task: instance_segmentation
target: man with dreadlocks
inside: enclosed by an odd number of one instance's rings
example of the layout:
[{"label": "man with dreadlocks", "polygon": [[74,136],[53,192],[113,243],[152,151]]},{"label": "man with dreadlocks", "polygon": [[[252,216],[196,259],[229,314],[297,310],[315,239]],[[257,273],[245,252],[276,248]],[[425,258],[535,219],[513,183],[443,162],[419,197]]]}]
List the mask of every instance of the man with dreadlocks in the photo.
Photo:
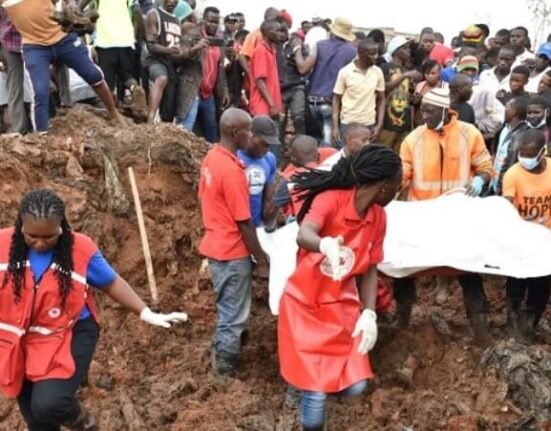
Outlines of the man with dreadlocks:
[{"label": "man with dreadlocks", "polygon": [[373,377],[367,354],[376,343],[377,329],[375,308],[377,293],[377,264],[383,260],[383,243],[386,227],[386,217],[383,207],[393,199],[400,184],[402,171],[400,158],[390,149],[380,144],[370,144],[354,154],[339,161],[332,171],[309,170],[297,173],[293,180],[305,201],[298,215],[300,226],[298,237],[299,250],[296,270],[289,278],[280,302],[278,327],[279,355],[282,376],[292,386],[302,391],[300,411],[303,430],[322,430],[325,422],[325,407],[328,394],[358,395],[366,388],[366,379]]},{"label": "man with dreadlocks", "polygon": [[62,425],[70,430],[86,431],[97,430],[96,420],[76,399],[76,391],[87,373],[98,338],[98,316],[93,297],[88,290],[89,285],[99,289],[125,308],[140,316],[141,320],[153,325],[168,328],[171,322],[187,321],[186,313],[157,314],[151,311],[128,284],[109,265],[93,241],[85,235],[73,232],[66,218],[64,202],[51,190],[40,189],[29,192],[21,202],[15,226],[0,231],[0,390],[6,397],[16,397],[29,431],[59,431]]}]

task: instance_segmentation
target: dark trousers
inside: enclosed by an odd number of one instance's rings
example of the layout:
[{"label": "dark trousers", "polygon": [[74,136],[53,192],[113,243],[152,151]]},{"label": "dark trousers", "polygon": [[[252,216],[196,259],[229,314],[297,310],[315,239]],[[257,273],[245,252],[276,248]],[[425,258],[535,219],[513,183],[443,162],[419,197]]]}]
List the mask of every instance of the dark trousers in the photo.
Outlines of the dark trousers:
[{"label": "dark trousers", "polygon": [[[534,314],[536,318],[536,325],[543,314],[548,303],[551,291],[551,277],[546,277],[519,279],[508,277],[506,284],[506,292],[507,298],[512,304],[529,312]],[[524,305],[521,304],[525,301]]]},{"label": "dark trousers", "polygon": [[31,131],[31,125],[25,108],[24,99],[24,67],[22,54],[8,51],[3,44],[0,48],[7,65],[7,81],[8,103],[11,125],[10,132],[14,132],[23,134]]},{"label": "dark trousers", "polygon": [[[463,290],[463,298],[467,316],[479,313],[487,313],[489,310],[489,303],[484,291],[482,277],[478,274],[469,273],[458,276],[458,280]],[[415,278],[402,278],[394,280],[394,296],[397,303],[404,305],[411,306],[415,300],[416,294]]]},{"label": "dark trousers", "polygon": [[28,427],[28,431],[60,431],[61,425],[73,423],[79,416],[81,412],[81,408],[76,396],[77,389],[86,376],[94,353],[98,338],[98,327],[93,319],[89,318],[78,322],[73,329],[73,335],[71,349],[76,368],[75,374],[69,379],[50,379],[33,383],[27,380],[24,383],[22,391],[17,400],[22,414]]},{"label": "dark trousers", "polygon": [[290,112],[296,135],[301,134],[306,134],[306,122],[305,118],[306,102],[306,90],[305,85],[299,85],[283,91],[282,97],[285,108],[286,114],[281,133],[282,140],[284,140],[288,117],[287,114],[289,110]]},{"label": "dark trousers", "polygon": [[129,47],[125,48],[100,48],[96,48],[99,65],[103,72],[107,84],[112,91],[114,91],[116,87],[117,79],[123,84],[125,88],[130,88],[131,85],[136,83],[135,72],[135,50]]}]

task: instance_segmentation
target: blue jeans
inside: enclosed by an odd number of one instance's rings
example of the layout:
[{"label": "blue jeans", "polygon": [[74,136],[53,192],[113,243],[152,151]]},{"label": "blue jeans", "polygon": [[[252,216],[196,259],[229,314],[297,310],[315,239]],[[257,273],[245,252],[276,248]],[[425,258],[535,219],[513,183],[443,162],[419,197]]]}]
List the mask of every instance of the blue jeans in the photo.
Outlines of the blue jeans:
[{"label": "blue jeans", "polygon": [[[328,394],[321,392],[302,391],[301,395],[300,412],[301,423],[303,427],[314,428],[323,426],[326,418],[326,402]],[[333,395],[342,396],[356,396],[361,394],[367,387],[367,381],[363,380],[344,390]]]},{"label": "blue jeans", "polygon": [[328,103],[318,104],[310,103],[310,108],[312,113],[318,122],[323,125],[323,137],[320,146],[325,147],[332,147],[332,105]]},{"label": "blue jeans", "polygon": [[175,117],[175,124],[179,126],[188,131],[192,132],[196,122],[199,106],[199,98],[197,97],[192,103],[190,107],[188,112],[185,117]]},{"label": "blue jeans", "polygon": [[211,96],[211,97],[204,99],[200,97],[198,109],[198,118],[200,122],[205,139],[210,143],[217,143],[219,139],[218,134],[218,128],[216,116],[216,104],[215,97]]},{"label": "blue jeans", "polygon": [[246,328],[250,313],[251,305],[252,263],[250,256],[246,258],[226,261],[220,261],[213,259],[209,259],[209,267],[216,294],[216,303],[218,318],[214,347],[216,352],[225,352],[231,355],[239,354],[241,343],[241,335]]},{"label": "blue jeans", "polygon": [[23,45],[23,54],[25,65],[30,75],[34,94],[34,113],[35,131],[45,133],[48,129],[50,90],[50,64],[56,59],[75,71],[83,80],[93,87],[103,82],[103,74],[90,58],[86,47],[80,40],[75,33],[70,33],[58,42],[50,46],[27,44]]}]

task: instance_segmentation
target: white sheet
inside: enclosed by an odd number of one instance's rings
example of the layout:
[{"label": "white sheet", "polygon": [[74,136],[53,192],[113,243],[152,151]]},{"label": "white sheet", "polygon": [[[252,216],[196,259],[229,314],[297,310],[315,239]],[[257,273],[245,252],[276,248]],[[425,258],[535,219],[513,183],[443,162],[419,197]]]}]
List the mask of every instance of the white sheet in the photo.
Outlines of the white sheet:
[{"label": "white sheet", "polygon": [[[385,260],[379,265],[379,270],[390,276],[398,278],[431,268],[446,266],[469,272],[511,276],[518,278],[538,277],[551,274],[551,231],[545,227],[523,220],[512,205],[502,197],[470,198],[459,193],[432,200],[413,202],[392,202],[387,208],[387,233],[384,245]],[[273,314],[278,314],[279,301],[287,279],[295,271],[297,247],[296,240],[298,227],[295,222],[271,234],[266,234],[262,228],[258,229],[259,241],[271,260],[269,287],[270,291],[270,307]]]}]

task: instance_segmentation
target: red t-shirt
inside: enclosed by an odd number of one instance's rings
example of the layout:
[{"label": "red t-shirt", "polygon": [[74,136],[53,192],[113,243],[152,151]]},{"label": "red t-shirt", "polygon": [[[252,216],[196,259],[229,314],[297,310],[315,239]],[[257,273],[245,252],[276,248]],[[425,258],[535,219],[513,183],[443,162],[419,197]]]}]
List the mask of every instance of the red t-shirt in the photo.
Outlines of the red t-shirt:
[{"label": "red t-shirt", "polygon": [[436,61],[443,67],[445,66],[446,62],[454,60],[454,53],[452,49],[444,45],[437,42],[434,46],[429,56],[429,58]]},{"label": "red t-shirt", "polygon": [[273,101],[281,113],[282,111],[282,104],[280,84],[275,50],[264,40],[256,46],[251,59],[251,72],[252,80],[249,109],[253,116],[260,115],[269,115],[269,106],[262,96],[256,84],[256,79],[264,78],[268,92],[271,96]]},{"label": "red t-shirt", "polygon": [[202,212],[202,218],[205,229],[205,233],[199,248],[199,252],[206,257],[224,261],[244,258],[250,255],[238,227],[237,222],[251,219],[248,186],[243,164],[232,152],[217,143],[207,154],[202,162],[198,194]]}]

